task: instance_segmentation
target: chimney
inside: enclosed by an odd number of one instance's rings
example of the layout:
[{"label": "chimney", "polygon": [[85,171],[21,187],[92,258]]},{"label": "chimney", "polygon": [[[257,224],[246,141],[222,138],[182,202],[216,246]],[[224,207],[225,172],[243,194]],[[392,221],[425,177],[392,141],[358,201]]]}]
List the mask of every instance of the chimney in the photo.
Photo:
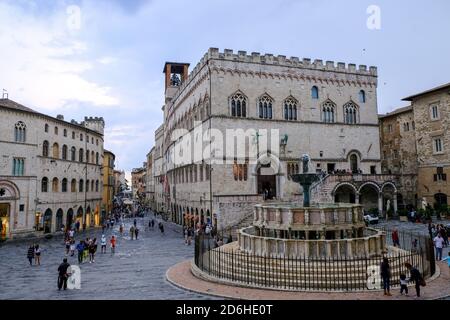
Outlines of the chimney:
[{"label": "chimney", "polygon": [[59,120],[64,120],[64,116],[60,114],[58,114],[56,118]]}]

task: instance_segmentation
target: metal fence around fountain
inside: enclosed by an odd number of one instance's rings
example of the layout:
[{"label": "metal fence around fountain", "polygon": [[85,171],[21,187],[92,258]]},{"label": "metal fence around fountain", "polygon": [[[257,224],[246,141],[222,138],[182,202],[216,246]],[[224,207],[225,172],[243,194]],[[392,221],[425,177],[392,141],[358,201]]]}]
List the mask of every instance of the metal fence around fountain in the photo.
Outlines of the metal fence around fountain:
[{"label": "metal fence around fountain", "polygon": [[[383,257],[338,257],[316,258],[281,256],[257,255],[239,250],[235,247],[230,246],[214,247],[214,239],[206,235],[200,235],[195,237],[195,264],[202,272],[210,277],[230,283],[247,286],[289,290],[352,291],[382,289],[381,278],[377,276]],[[400,286],[400,273],[410,276],[404,263],[408,262],[421,271],[425,279],[434,274],[435,268],[434,253],[432,243],[428,237],[423,235],[404,232],[400,234],[400,247],[404,250],[395,250],[389,253],[388,257],[392,272],[390,282],[393,288]],[[412,247],[413,239],[418,239],[417,248]],[[386,229],[387,238],[392,231]]]}]

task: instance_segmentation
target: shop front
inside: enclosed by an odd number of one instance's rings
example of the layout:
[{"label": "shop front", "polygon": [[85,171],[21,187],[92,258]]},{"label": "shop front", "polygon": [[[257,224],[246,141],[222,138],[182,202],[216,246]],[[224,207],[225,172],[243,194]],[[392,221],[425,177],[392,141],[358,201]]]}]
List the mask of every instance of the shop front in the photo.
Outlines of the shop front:
[{"label": "shop front", "polygon": [[8,238],[10,233],[10,204],[6,203],[0,203],[0,240],[4,240]]}]

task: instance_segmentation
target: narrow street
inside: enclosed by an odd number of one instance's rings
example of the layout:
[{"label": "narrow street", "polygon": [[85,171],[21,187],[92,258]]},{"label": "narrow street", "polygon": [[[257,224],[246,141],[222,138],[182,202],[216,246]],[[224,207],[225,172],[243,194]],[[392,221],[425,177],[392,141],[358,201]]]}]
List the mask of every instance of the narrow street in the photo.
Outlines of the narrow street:
[{"label": "narrow street", "polygon": [[[49,240],[42,239],[38,242],[43,251],[41,257],[41,266],[30,266],[26,257],[27,250],[30,243],[24,241],[8,243],[0,247],[0,299],[104,299],[212,299],[212,298],[189,292],[174,287],[165,280],[166,269],[179,262],[193,257],[194,246],[185,246],[181,233],[181,227],[164,221],[165,233],[161,234],[156,224],[154,230],[148,230],[149,217],[137,218],[139,231],[139,240],[131,240],[128,235],[129,228],[133,223],[133,219],[125,219],[124,237],[120,236],[117,223],[112,229],[104,231],[108,239],[114,234],[117,238],[116,254],[112,257],[108,243],[107,254],[101,254],[99,245],[95,263],[84,262],[80,267],[81,271],[81,290],[57,291],[57,269],[65,255],[65,248],[62,235]],[[100,228],[75,235],[76,242],[89,237],[96,237],[99,244],[102,232]],[[76,252],[73,257],[68,256],[68,263],[73,264],[78,264]]]}]

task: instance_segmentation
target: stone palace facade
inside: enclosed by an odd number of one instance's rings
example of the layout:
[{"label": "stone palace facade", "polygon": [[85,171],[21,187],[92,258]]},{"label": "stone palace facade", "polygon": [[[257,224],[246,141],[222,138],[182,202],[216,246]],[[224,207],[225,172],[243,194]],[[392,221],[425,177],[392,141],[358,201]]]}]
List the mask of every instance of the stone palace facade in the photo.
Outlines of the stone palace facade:
[{"label": "stone palace facade", "polygon": [[299,159],[304,154],[310,154],[312,165],[310,170],[322,173],[322,178],[312,189],[312,200],[316,202],[343,202],[362,203],[366,209],[376,208],[382,213],[388,203],[396,210],[397,187],[394,175],[381,175],[379,128],[377,109],[377,68],[367,66],[297,58],[245,52],[210,48],[192,72],[188,75],[188,64],[167,62],[164,67],[165,87],[164,123],[155,133],[155,147],[152,152],[155,199],[155,209],[166,213],[179,224],[208,220],[222,229],[239,224],[252,214],[254,204],[264,201],[299,201],[302,193],[297,184],[290,180],[290,175],[299,172]]}]

